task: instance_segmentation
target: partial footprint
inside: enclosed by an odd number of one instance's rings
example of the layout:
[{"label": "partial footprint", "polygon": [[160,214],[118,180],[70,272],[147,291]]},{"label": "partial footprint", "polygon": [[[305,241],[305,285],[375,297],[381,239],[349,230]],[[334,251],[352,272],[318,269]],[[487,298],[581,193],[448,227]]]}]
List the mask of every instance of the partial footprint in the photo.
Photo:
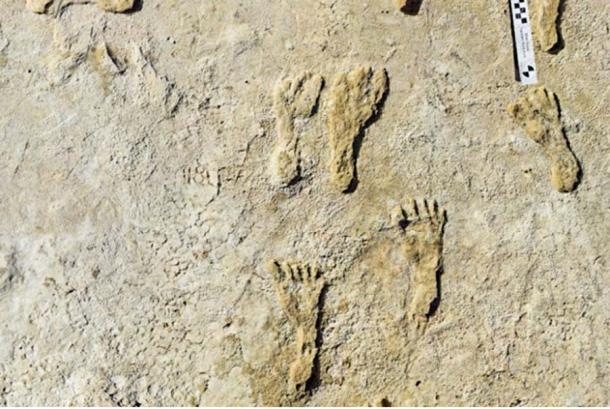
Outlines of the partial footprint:
[{"label": "partial footprint", "polygon": [[560,4],[561,0],[534,0],[532,10],[532,16],[534,24],[534,28],[537,40],[543,50],[549,52],[553,50],[559,44],[558,21]]},{"label": "partial footprint", "polygon": [[183,93],[178,90],[174,81],[165,75],[161,75],[152,64],[150,56],[138,45],[133,45],[130,61],[136,68],[135,73],[136,77],[132,83],[133,88],[133,95],[130,97],[143,108],[154,104],[162,108],[160,114],[163,119],[171,118],[175,115],[183,99]]},{"label": "partial footprint", "polygon": [[103,10],[106,11],[118,13],[127,12],[133,9],[135,4],[135,0],[97,0],[96,2],[98,7]]},{"label": "partial footprint", "polygon": [[282,186],[286,186],[298,179],[300,171],[299,166],[299,139],[298,128],[301,122],[305,121],[315,113],[323,83],[323,78],[318,75],[314,75],[308,72],[303,72],[294,78],[285,80],[276,87],[273,97],[274,112],[276,116],[278,138],[271,157],[270,170],[273,179],[273,183]]},{"label": "partial footprint", "polygon": [[372,118],[377,114],[388,88],[388,78],[384,69],[374,70],[370,67],[360,67],[348,73],[339,74],[333,83],[330,94],[330,109],[328,121],[328,128],[331,153],[330,171],[332,185],[342,192],[347,192],[353,189],[356,182],[356,150],[365,127]]},{"label": "partial footprint", "polygon": [[41,14],[46,12],[53,0],[26,0],[26,7],[33,12]]},{"label": "partial footprint", "polygon": [[131,11],[134,8],[135,0],[26,0],[26,7],[36,13],[43,14],[47,12],[54,1],[57,5],[56,9],[56,13],[64,7],[74,4],[83,4],[95,2],[99,8],[105,11],[119,13]]},{"label": "partial footprint", "polygon": [[508,106],[508,111],[511,116],[525,131],[528,136],[542,147],[551,165],[551,182],[554,188],[560,192],[572,192],[576,187],[580,178],[580,167],[576,158],[571,150],[564,134],[560,120],[560,112],[555,94],[542,87],[528,89],[526,94]]},{"label": "partial footprint", "polygon": [[318,267],[307,264],[288,262],[279,262],[273,259],[267,266],[272,276],[279,303],[293,327],[296,334],[295,351],[295,360],[290,364],[289,375],[291,383],[296,391],[303,391],[307,381],[311,378],[314,362],[317,352],[317,323],[319,311],[319,301],[321,292],[325,285],[325,282]]},{"label": "partial footprint", "polygon": [[87,60],[95,72],[99,75],[104,95],[108,95],[111,93],[112,79],[121,73],[121,69],[116,61],[112,56],[109,47],[105,42],[102,42],[97,45],[90,47],[87,56]]},{"label": "partial footprint", "polygon": [[424,330],[430,316],[435,312],[440,301],[440,276],[442,269],[443,234],[446,217],[445,209],[439,208],[437,201],[429,202],[425,199],[419,203],[411,199],[406,206],[397,206],[392,213],[393,222],[401,228],[404,240],[403,249],[413,268],[413,272],[411,276],[411,300],[409,304],[407,317],[410,323],[420,330]]}]

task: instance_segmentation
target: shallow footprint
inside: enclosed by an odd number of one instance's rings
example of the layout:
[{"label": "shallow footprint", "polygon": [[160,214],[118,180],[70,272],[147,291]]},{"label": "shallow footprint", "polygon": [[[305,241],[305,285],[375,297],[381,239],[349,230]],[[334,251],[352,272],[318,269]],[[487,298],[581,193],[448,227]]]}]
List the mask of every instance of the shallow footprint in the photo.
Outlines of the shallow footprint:
[{"label": "shallow footprint", "polygon": [[580,177],[580,167],[576,158],[570,148],[561,126],[559,109],[555,94],[543,87],[529,88],[525,95],[509,105],[508,110],[510,115],[525,131],[528,136],[541,146],[551,165],[551,182],[554,188],[560,192],[571,192],[576,188]]},{"label": "shallow footprint", "polygon": [[296,334],[295,349],[295,358],[290,366],[289,375],[291,383],[296,391],[302,391],[311,377],[315,358],[318,351],[316,344],[317,340],[317,323],[319,311],[319,301],[321,292],[325,285],[325,281],[319,268],[314,265],[295,262],[280,262],[273,260],[268,263],[268,269],[272,276],[279,304],[291,323]]},{"label": "shallow footprint", "polygon": [[298,150],[299,136],[296,128],[299,122],[311,117],[315,113],[323,83],[323,78],[318,75],[314,75],[308,72],[304,72],[293,78],[282,81],[274,90],[273,105],[277,121],[277,140],[270,160],[270,169],[274,185],[286,186],[295,181],[299,176],[299,154]]},{"label": "shallow footprint", "polygon": [[370,67],[360,67],[348,73],[339,74],[333,83],[330,94],[330,110],[328,120],[329,141],[331,150],[330,172],[332,185],[342,192],[347,192],[351,190],[355,181],[356,169],[356,158],[355,145],[363,129],[372,118],[377,114],[388,87],[388,79],[385,69],[374,70]]},{"label": "shallow footprint", "polygon": [[549,52],[553,51],[555,49],[559,42],[558,24],[560,4],[561,0],[535,0],[533,3],[533,7],[532,14],[534,23],[534,27],[537,40],[543,50]]},{"label": "shallow footprint", "polygon": [[[133,10],[135,4],[135,0],[60,0],[55,3],[57,4],[55,13],[59,13],[61,9],[72,4],[86,4],[95,2],[99,8],[105,11],[119,13],[127,12]],[[52,4],[56,0],[26,0],[26,8],[36,13],[43,14],[47,12]]]},{"label": "shallow footprint", "polygon": [[135,0],[97,0],[97,6],[101,9],[105,11],[113,12],[118,13],[126,12],[132,10],[134,7]]},{"label": "shallow footprint", "polygon": [[440,301],[440,275],[442,268],[443,233],[446,220],[446,211],[439,207],[436,201],[430,201],[424,200],[419,203],[412,199],[404,206],[397,206],[392,213],[393,222],[402,229],[403,241],[403,250],[406,257],[412,265],[413,271],[411,278],[411,300],[408,307],[407,320],[419,330],[424,330],[429,318],[435,311]]}]

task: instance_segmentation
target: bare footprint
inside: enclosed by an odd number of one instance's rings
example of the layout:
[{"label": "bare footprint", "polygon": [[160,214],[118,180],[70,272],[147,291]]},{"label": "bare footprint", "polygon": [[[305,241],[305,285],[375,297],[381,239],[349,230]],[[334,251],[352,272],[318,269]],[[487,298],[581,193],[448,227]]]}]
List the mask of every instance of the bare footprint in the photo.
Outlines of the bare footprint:
[{"label": "bare footprint", "polygon": [[43,14],[48,11],[52,3],[56,4],[55,14],[59,13],[61,9],[72,4],[83,4],[96,3],[99,8],[105,11],[119,13],[131,11],[135,5],[135,0],[26,0],[26,7],[30,10],[36,13]]},{"label": "bare footprint", "polygon": [[403,237],[403,251],[413,267],[413,273],[411,277],[411,299],[407,313],[407,320],[420,330],[424,330],[430,316],[434,313],[440,301],[440,274],[442,270],[442,255],[444,226],[446,222],[446,215],[445,210],[439,207],[436,201],[429,202],[425,199],[418,204],[414,199],[404,206],[397,206],[392,213],[393,222],[401,228]]},{"label": "bare footprint", "polygon": [[571,150],[564,134],[560,120],[560,112],[555,94],[542,87],[529,88],[525,95],[509,105],[508,110],[510,115],[525,131],[528,136],[542,147],[551,164],[551,182],[554,188],[560,192],[571,192],[576,188],[580,177],[580,167],[576,158]]},{"label": "bare footprint", "polygon": [[316,346],[317,336],[317,323],[319,311],[319,300],[321,292],[325,285],[325,282],[318,267],[307,264],[290,262],[280,262],[273,260],[268,263],[268,269],[272,276],[279,304],[288,318],[296,333],[295,350],[295,360],[290,364],[289,375],[291,383],[296,391],[302,391],[311,377],[315,358],[318,351]]},{"label": "bare footprint", "polygon": [[328,121],[328,127],[331,152],[330,170],[332,185],[342,192],[350,191],[355,183],[356,169],[356,156],[355,147],[365,126],[377,113],[388,88],[388,78],[384,69],[374,70],[370,67],[360,67],[348,73],[339,74],[333,83],[330,94],[330,109]]},{"label": "bare footprint", "polygon": [[304,72],[293,78],[282,81],[275,89],[273,97],[274,110],[277,120],[277,128],[278,138],[271,158],[270,169],[274,184],[285,186],[295,181],[299,176],[299,154],[298,150],[299,136],[297,131],[298,123],[309,118],[315,113],[323,83],[323,78],[318,75],[314,75],[308,72]]},{"label": "bare footprint", "polygon": [[559,44],[558,21],[560,4],[561,0],[535,0],[532,5],[532,15],[534,24],[534,28],[537,40],[543,50],[549,52],[553,50]]}]

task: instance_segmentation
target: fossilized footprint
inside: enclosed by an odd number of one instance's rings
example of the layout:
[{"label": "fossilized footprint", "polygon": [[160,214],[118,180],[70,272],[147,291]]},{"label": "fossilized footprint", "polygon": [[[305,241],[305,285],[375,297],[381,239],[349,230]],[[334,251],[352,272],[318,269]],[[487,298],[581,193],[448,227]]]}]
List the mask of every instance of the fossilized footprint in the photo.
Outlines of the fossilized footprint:
[{"label": "fossilized footprint", "polygon": [[26,0],[26,7],[36,13],[42,14],[47,12],[51,4],[55,2],[58,10],[71,4],[75,4],[96,3],[99,8],[105,11],[120,13],[129,11],[134,8],[135,0]]},{"label": "fossilized footprint", "polygon": [[388,78],[384,69],[374,70],[370,67],[360,67],[348,73],[339,74],[335,79],[330,92],[330,108],[328,120],[328,128],[331,153],[330,165],[331,181],[336,188],[343,192],[350,191],[355,181],[356,169],[355,145],[359,143],[363,129],[372,118],[377,114],[388,87]]},{"label": "fossilized footprint", "polygon": [[40,14],[45,13],[49,6],[53,1],[54,0],[26,0],[26,7],[32,11]]},{"label": "fossilized footprint", "polygon": [[135,4],[135,0],[97,0],[96,3],[98,7],[105,11],[115,12],[117,13],[126,12],[132,10]]},{"label": "fossilized footprint", "polygon": [[534,29],[536,34],[537,40],[544,51],[552,51],[557,45],[559,41],[558,26],[559,11],[561,0],[535,0],[532,5],[532,14],[534,25]]},{"label": "fossilized footprint", "polygon": [[318,75],[314,75],[308,72],[304,72],[293,78],[282,81],[276,88],[273,95],[273,102],[274,110],[277,120],[277,128],[278,138],[271,158],[270,169],[274,183],[285,187],[298,178],[299,174],[299,143],[298,126],[299,121],[303,121],[309,118],[315,113],[323,83],[323,78]]},{"label": "fossilized footprint", "polygon": [[439,301],[440,275],[442,268],[443,235],[446,218],[445,210],[439,207],[437,202],[424,200],[419,203],[411,199],[405,206],[397,206],[392,213],[393,221],[400,227],[404,240],[402,245],[405,255],[413,267],[411,278],[411,300],[408,307],[407,319],[419,329],[424,329],[429,317],[435,312]]},{"label": "fossilized footprint", "polygon": [[580,177],[580,167],[576,158],[570,148],[562,128],[559,109],[555,94],[542,87],[529,88],[525,95],[509,105],[508,111],[511,116],[525,131],[527,135],[541,146],[551,165],[551,182],[554,188],[560,192],[571,192],[576,188]]},{"label": "fossilized footprint", "polygon": [[316,346],[317,336],[317,324],[319,309],[319,300],[321,292],[325,285],[320,269],[316,266],[302,263],[290,262],[280,262],[273,260],[268,263],[268,269],[272,276],[279,303],[294,329],[296,335],[295,350],[295,360],[290,364],[289,375],[291,383],[297,391],[303,390],[311,376],[315,358],[318,351]]}]

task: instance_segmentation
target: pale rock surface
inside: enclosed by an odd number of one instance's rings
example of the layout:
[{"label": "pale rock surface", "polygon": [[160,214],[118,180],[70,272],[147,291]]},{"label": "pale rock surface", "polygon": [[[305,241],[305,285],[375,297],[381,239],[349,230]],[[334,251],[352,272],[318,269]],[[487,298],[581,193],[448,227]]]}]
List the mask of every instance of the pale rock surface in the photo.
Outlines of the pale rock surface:
[{"label": "pale rock surface", "polygon": [[[560,126],[582,170],[581,181],[572,192],[560,193],[549,183],[549,161],[523,125],[506,113],[508,104],[528,97],[530,89],[515,82],[508,3],[484,0],[423,0],[411,15],[400,11],[394,1],[143,0],[129,13],[104,12],[93,4],[48,7],[44,14],[33,13],[24,0],[4,0],[0,18],[0,405],[609,405],[610,372],[609,165],[610,1],[591,0],[565,1],[559,20],[564,47],[555,54],[537,53],[540,85],[560,101]],[[368,66],[387,72],[387,93],[374,118],[366,123],[357,161],[358,186],[346,195],[332,184],[328,127],[334,78]],[[299,178],[287,187],[274,184],[268,167],[279,136],[273,95],[277,83],[305,72],[328,79],[313,115],[297,120]],[[310,281],[277,281],[267,267],[270,260],[320,268]],[[438,203],[438,211],[413,214],[410,199]],[[285,303],[284,287],[303,303]]]}]

